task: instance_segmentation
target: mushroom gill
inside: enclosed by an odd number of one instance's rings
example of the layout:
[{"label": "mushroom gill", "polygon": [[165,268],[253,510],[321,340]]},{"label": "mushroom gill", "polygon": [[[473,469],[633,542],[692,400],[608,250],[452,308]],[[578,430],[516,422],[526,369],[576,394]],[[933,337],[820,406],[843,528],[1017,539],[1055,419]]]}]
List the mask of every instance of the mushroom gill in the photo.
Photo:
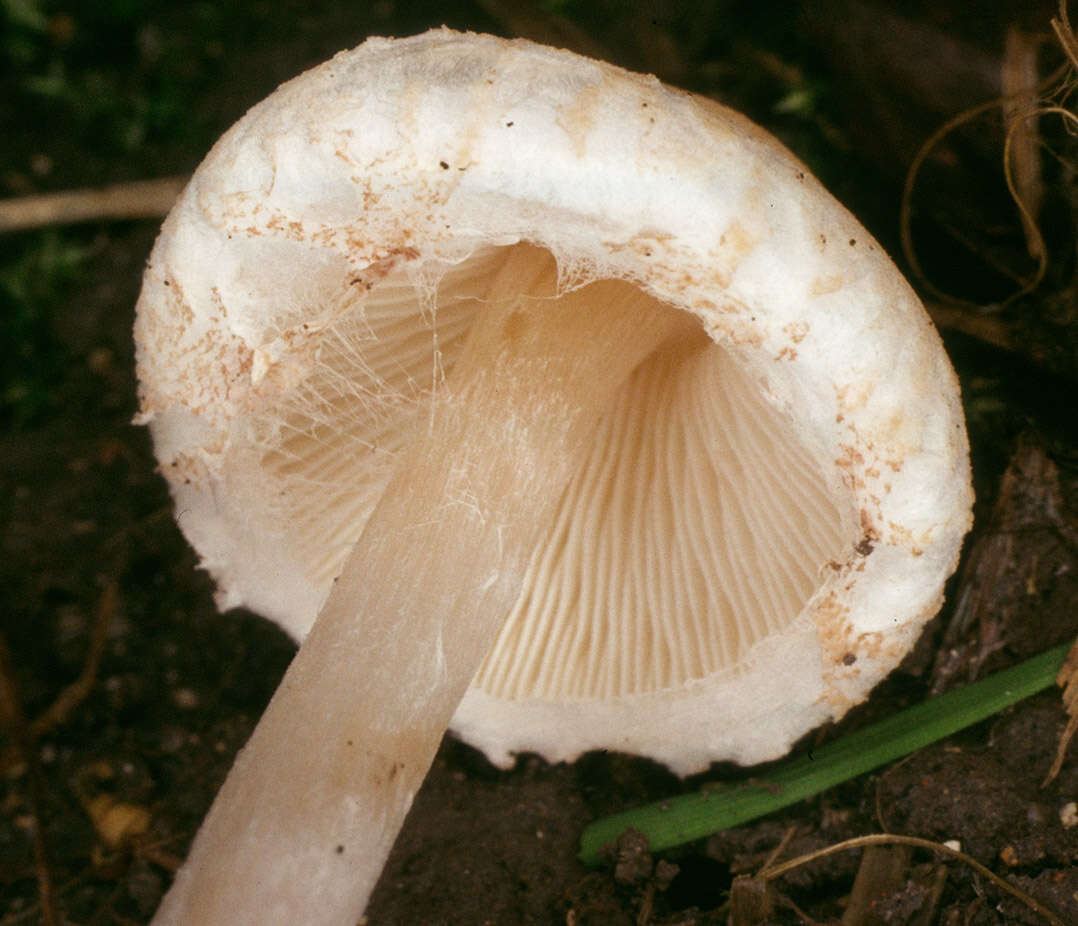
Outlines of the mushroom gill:
[{"label": "mushroom gill", "polygon": [[[495,698],[588,699],[672,689],[737,665],[756,642],[787,627],[819,585],[821,568],[847,555],[854,512],[841,508],[827,480],[825,463],[729,351],[715,343],[695,325],[652,352],[618,391],[593,433],[586,460],[559,501],[557,517],[530,560],[523,592],[473,684]],[[402,262],[340,283],[341,291],[277,338],[289,342],[291,374],[280,372],[288,388],[253,424],[264,480],[250,517],[265,517],[267,533],[287,531],[297,570],[295,584],[327,591],[383,490],[417,420],[423,417],[453,366],[491,280],[519,245],[483,247],[460,261]],[[307,612],[299,616],[252,591],[245,598],[302,638],[322,600],[312,595]],[[562,261],[560,290],[586,284],[584,272]]]},{"label": "mushroom gill", "polygon": [[675,688],[739,664],[757,642],[788,627],[820,584],[820,571],[845,553],[852,511],[842,511],[825,478],[823,467],[792,426],[730,354],[701,334],[656,351],[634,373],[599,423],[585,468],[577,473],[561,501],[557,521],[532,558],[523,593],[474,683],[498,698],[607,698]]}]

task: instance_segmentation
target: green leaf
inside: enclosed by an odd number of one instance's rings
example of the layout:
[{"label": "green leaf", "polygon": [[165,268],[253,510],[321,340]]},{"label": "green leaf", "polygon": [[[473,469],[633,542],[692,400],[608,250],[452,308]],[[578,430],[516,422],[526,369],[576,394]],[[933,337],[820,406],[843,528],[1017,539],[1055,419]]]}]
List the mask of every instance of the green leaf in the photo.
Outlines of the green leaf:
[{"label": "green leaf", "polygon": [[615,844],[619,836],[630,826],[646,835],[651,851],[667,849],[764,816],[893,761],[990,716],[1052,685],[1070,647],[1068,643],[968,686],[938,696],[849,735],[758,778],[721,790],[711,789],[677,797],[592,822],[582,833],[579,857],[585,864],[596,865],[604,848]]}]

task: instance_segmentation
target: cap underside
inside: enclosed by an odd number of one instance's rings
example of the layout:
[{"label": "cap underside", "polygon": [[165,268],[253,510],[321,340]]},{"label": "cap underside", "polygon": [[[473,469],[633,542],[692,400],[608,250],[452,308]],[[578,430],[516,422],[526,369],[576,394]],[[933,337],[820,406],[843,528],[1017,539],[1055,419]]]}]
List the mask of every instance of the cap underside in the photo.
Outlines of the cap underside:
[{"label": "cap underside", "polygon": [[[821,463],[802,442],[793,424],[773,406],[729,354],[703,334],[675,340],[652,354],[624,384],[595,431],[588,459],[560,500],[556,522],[532,557],[520,599],[473,684],[497,698],[595,698],[671,689],[735,664],[758,640],[782,630],[801,610],[820,582],[821,570],[848,551],[852,511],[840,512]],[[507,248],[490,247],[454,265],[399,266],[362,296],[312,315],[324,319],[316,333],[318,362],[254,426],[270,506],[308,580],[327,590],[395,466],[464,341],[478,304],[474,298],[505,257]]]}]

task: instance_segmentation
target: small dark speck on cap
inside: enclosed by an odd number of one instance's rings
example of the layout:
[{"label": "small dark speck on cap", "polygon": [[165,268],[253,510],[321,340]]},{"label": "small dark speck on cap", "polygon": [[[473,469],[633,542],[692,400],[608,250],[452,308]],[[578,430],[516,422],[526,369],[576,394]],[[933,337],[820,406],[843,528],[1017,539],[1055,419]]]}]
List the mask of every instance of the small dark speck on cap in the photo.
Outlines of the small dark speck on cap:
[{"label": "small dark speck on cap", "polygon": [[344,847],[342,844],[338,844],[335,849],[336,854],[340,855],[344,853]]},{"label": "small dark speck on cap", "polygon": [[843,657],[842,662],[844,666],[851,666],[858,660],[855,654],[851,652],[847,652]]},{"label": "small dark speck on cap", "polygon": [[439,166],[444,170],[448,170],[449,168],[449,164],[445,161],[444,160],[439,162]]}]

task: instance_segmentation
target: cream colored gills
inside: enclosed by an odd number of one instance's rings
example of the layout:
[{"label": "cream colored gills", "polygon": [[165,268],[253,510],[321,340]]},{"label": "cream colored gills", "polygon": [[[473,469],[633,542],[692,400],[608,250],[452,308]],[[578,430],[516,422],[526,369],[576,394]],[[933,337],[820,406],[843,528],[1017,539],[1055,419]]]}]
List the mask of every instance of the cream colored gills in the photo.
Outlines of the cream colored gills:
[{"label": "cream colored gills", "polygon": [[[826,466],[801,445],[798,434],[722,348],[689,322],[683,336],[651,354],[619,389],[590,438],[587,457],[561,501],[556,522],[534,549],[521,597],[474,683],[497,698],[603,698],[675,687],[736,664],[755,642],[789,624],[817,585],[821,566],[843,555],[843,517],[822,475]],[[474,296],[505,259],[508,248],[492,248],[446,270],[428,292],[402,268],[375,287],[361,308],[341,312],[328,331],[319,366],[266,421],[265,468],[293,498],[283,517],[292,527],[293,541],[312,550],[347,550],[380,494],[408,433],[400,419],[424,414],[454,365],[480,304]],[[319,560],[319,574],[338,574],[341,556]]]},{"label": "cream colored gills", "polygon": [[[675,687],[737,663],[755,642],[787,625],[799,612],[818,581],[819,567],[843,554],[842,518],[823,478],[824,465],[801,446],[797,435],[726,353],[690,321],[682,337],[653,352],[618,390],[589,439],[586,463],[575,473],[553,524],[531,557],[522,593],[474,683],[497,698],[601,698]],[[295,526],[294,539],[312,549],[350,548],[355,524],[364,524],[405,441],[401,415],[426,415],[482,306],[473,294],[488,285],[510,248],[494,248],[476,255],[441,278],[430,295],[400,271],[376,287],[363,307],[338,318],[322,352],[322,366],[274,414],[279,444],[272,444],[262,465],[296,496],[285,519]],[[339,572],[339,558],[325,559],[322,569]],[[341,431],[342,420],[356,422],[352,431]]]},{"label": "cream colored gills", "polygon": [[724,351],[700,333],[667,350],[655,352],[636,370],[600,423],[585,466],[575,475],[559,507],[557,521],[533,554],[522,595],[474,683],[498,698],[600,699],[673,689],[736,665],[758,641],[783,630],[800,612],[819,582],[820,569],[844,553],[843,516],[823,477],[824,466],[800,443],[797,434]]}]

